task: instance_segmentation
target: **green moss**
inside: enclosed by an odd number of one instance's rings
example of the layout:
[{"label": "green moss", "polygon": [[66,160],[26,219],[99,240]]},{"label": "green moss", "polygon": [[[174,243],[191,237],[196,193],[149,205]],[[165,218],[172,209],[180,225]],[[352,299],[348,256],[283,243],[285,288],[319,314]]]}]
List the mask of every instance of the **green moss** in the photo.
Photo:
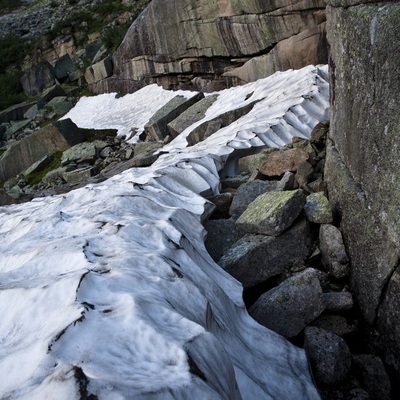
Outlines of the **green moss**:
[{"label": "green moss", "polygon": [[20,0],[0,0],[0,15],[3,15],[8,13],[25,4]]},{"label": "green moss", "polygon": [[283,302],[287,301],[287,298],[282,295],[278,295],[275,300],[279,303],[283,303]]},{"label": "green moss", "polygon": [[61,161],[62,153],[63,152],[59,151],[52,155],[53,160],[45,167],[41,170],[30,174],[25,177],[27,183],[31,186],[38,184],[43,178],[47,173],[60,167],[61,165]]}]

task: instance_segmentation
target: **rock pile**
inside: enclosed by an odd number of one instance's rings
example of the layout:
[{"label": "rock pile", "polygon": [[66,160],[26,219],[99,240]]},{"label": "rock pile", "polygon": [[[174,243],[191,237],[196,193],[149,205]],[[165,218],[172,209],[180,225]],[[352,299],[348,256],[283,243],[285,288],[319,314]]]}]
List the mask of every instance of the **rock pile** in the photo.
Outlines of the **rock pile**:
[{"label": "rock pile", "polygon": [[223,193],[208,199],[215,205],[215,211],[204,225],[208,233],[206,245],[210,254],[219,265],[244,285],[244,297],[249,314],[260,323],[305,349],[318,387],[324,399],[390,399],[390,379],[381,360],[363,345],[364,335],[357,307],[354,303],[349,280],[349,261],[337,220],[325,195],[323,179],[327,126],[318,124],[313,131],[310,140],[294,138],[292,143],[279,150],[271,149],[259,154],[245,157],[239,160],[241,176],[222,180]]}]

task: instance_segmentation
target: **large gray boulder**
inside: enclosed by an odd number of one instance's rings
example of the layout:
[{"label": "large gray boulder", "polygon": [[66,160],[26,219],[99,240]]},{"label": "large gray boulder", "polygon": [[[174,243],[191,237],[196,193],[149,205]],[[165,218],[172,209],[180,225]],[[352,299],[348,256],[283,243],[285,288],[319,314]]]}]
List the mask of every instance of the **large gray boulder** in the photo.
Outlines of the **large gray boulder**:
[{"label": "large gray boulder", "polygon": [[186,110],[182,112],[172,121],[168,123],[167,127],[171,136],[175,138],[187,128],[196,122],[204,118],[206,112],[209,108],[217,99],[219,95],[217,94],[212,94],[201,99]]},{"label": "large gray boulder", "polygon": [[55,82],[55,74],[54,69],[48,61],[44,61],[30,68],[21,78],[21,82],[24,92],[28,97],[32,97],[36,96],[42,92],[45,88],[54,84]]},{"label": "large gray boulder", "polygon": [[255,200],[258,196],[269,191],[274,191],[277,187],[277,182],[273,181],[267,181],[256,180],[247,182],[240,186],[234,195],[229,211],[230,215],[241,215],[245,211],[249,204]]},{"label": "large gray boulder", "polygon": [[325,307],[323,299],[323,294],[318,277],[318,273],[315,269],[309,268],[301,272],[286,280],[277,287],[263,294],[249,310],[250,315],[261,324],[288,338],[295,336],[301,332],[306,326],[323,312]]},{"label": "large gray boulder", "polygon": [[312,240],[310,229],[306,221],[302,220],[277,237],[258,235],[246,235],[235,243],[224,255],[219,261],[218,264],[243,284],[244,288],[249,288],[265,281],[270,278],[282,273],[286,270],[294,266],[302,265],[309,254],[311,250]]},{"label": "large gray boulder", "polygon": [[236,222],[237,226],[245,232],[275,236],[279,236],[284,231],[291,226],[302,210],[305,203],[306,197],[301,189],[292,191],[274,191],[268,192],[257,197],[248,207]]},{"label": "large gray boulder", "polygon": [[200,100],[204,97],[204,93],[198,93],[191,97],[187,98],[181,95],[178,95],[173,98],[156,112],[145,126],[145,132],[148,137],[152,140],[163,140],[169,133],[167,125],[181,114],[191,106]]},{"label": "large gray boulder", "polygon": [[58,121],[48,125],[15,143],[9,147],[0,160],[0,181],[4,182],[23,171],[30,166],[44,157],[52,154],[57,151],[63,151],[76,144],[84,140],[79,128],[69,119],[66,120]]}]

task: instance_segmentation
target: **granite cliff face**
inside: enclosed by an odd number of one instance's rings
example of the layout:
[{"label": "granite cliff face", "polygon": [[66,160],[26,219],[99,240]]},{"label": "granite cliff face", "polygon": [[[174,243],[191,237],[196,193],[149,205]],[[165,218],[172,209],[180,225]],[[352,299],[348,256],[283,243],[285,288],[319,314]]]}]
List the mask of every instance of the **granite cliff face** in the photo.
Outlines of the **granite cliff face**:
[{"label": "granite cliff face", "polygon": [[123,93],[133,91],[146,83],[157,83],[167,88],[185,88],[206,89],[210,86],[214,89],[244,83],[268,76],[278,70],[295,69],[311,64],[327,63],[327,56],[325,34],[325,2],[322,0],[282,1],[238,0],[212,1],[179,0],[169,1],[154,0],[130,27],[122,43],[113,56],[114,73],[112,77],[92,85],[96,92],[118,90]]},{"label": "granite cliff face", "polygon": [[399,36],[400,4],[395,2],[337,1],[331,0],[327,10],[328,32],[331,54],[330,66],[331,82],[331,134],[332,144],[328,152],[326,175],[330,197],[341,217],[341,226],[345,236],[351,261],[352,284],[361,309],[373,332],[373,342],[385,353],[387,362],[400,371],[400,316],[398,309],[400,298],[399,240],[400,234],[400,199],[398,191],[400,184],[399,166],[400,152],[398,143],[399,125],[400,82],[398,74],[400,47]]}]

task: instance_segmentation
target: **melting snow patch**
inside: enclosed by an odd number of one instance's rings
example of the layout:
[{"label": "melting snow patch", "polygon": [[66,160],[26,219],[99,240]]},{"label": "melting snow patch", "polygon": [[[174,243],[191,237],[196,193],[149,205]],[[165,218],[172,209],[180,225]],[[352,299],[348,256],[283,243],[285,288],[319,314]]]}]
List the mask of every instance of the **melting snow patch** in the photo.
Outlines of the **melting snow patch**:
[{"label": "melting snow patch", "polygon": [[[209,118],[245,103],[249,92],[260,101],[249,114],[195,146],[187,147],[184,139],[190,129],[167,146],[165,154],[149,168],[131,169],[100,184],[87,186],[64,195],[39,199],[30,203],[0,208],[0,312],[2,316],[0,327],[0,397],[14,399],[78,399],[93,393],[100,399],[268,399],[319,398],[310,376],[304,352],[250,318],[243,303],[241,285],[213,262],[204,246],[204,231],[201,222],[208,203],[198,194],[207,190],[218,192],[218,174],[231,154],[253,146],[282,145],[296,135],[308,136],[314,124],[328,117],[328,98],[326,67],[308,67],[298,71],[288,71],[245,86],[224,91],[204,118]],[[67,115],[79,125],[89,128],[118,128],[123,135],[134,126],[140,130],[154,112],[176,94],[153,85],[117,100],[112,94],[85,98]]]}]

